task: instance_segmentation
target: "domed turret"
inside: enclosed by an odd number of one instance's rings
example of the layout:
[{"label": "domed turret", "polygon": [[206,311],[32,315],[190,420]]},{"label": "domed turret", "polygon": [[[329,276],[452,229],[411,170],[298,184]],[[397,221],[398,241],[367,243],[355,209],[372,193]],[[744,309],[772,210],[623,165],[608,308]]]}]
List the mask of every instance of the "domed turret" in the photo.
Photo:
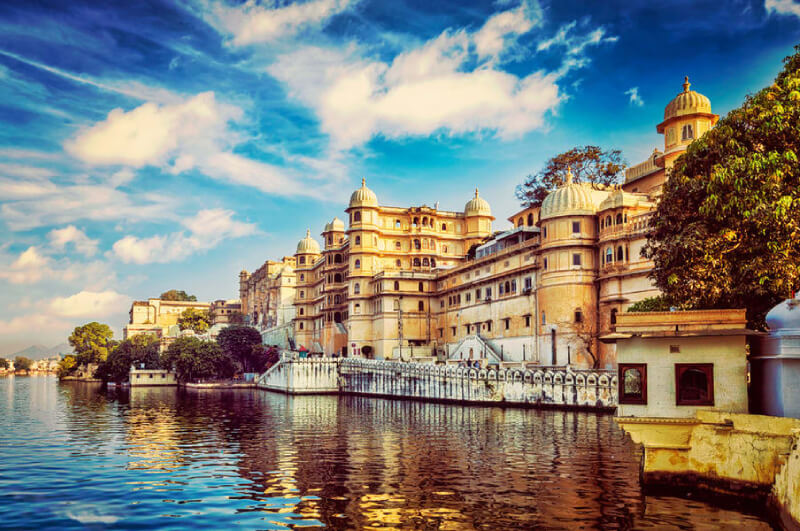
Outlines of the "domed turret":
[{"label": "domed turret", "polygon": [[345,227],[344,222],[337,217],[335,217],[332,221],[326,224],[324,228],[324,232],[345,232]]},{"label": "domed turret", "polygon": [[479,196],[478,188],[476,188],[474,197],[470,201],[466,203],[464,210],[465,216],[491,216],[491,209],[489,203]]},{"label": "domed turret", "polygon": [[540,220],[569,215],[594,215],[597,209],[597,207],[593,200],[591,190],[586,186],[573,182],[573,176],[570,168],[568,168],[567,177],[567,182],[562,186],[549,194],[543,201],[540,213]]},{"label": "domed turret", "polygon": [[699,113],[712,114],[710,101],[707,97],[695,91],[691,90],[688,76],[686,76],[683,85],[683,91],[676,96],[666,107],[664,113],[664,119],[665,121],[675,117]]},{"label": "domed turret", "polygon": [[772,308],[766,315],[766,322],[772,334],[781,331],[792,330],[796,332],[800,330],[800,300],[796,299],[787,299]]},{"label": "domed turret", "polygon": [[307,230],[306,237],[299,241],[296,251],[296,254],[320,254],[320,247],[317,241],[313,239],[310,235],[310,230]]},{"label": "domed turret", "polygon": [[366,187],[365,180],[366,179],[362,178],[362,186],[351,195],[349,204],[349,208],[370,207],[378,207],[377,195],[370,189]]}]

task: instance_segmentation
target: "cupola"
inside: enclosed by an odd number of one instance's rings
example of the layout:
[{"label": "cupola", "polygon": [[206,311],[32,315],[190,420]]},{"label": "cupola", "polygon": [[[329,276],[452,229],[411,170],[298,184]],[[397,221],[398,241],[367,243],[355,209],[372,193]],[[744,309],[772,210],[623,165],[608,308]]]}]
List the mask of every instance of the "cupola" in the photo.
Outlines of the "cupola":
[{"label": "cupola", "polygon": [[326,224],[324,228],[324,232],[344,232],[345,228],[344,222],[337,217],[335,217],[332,221]]},{"label": "cupola", "polygon": [[360,188],[352,193],[349,204],[349,208],[372,207],[378,207],[378,203],[376,194],[366,186],[364,177],[362,179],[362,184]]},{"label": "cupola", "polygon": [[573,175],[570,168],[568,168],[566,183],[549,194],[543,201],[540,213],[540,220],[571,215],[594,215],[597,209],[597,207],[592,197],[592,193],[589,186],[573,182]]},{"label": "cupola", "polygon": [[476,188],[474,196],[470,201],[466,203],[464,210],[465,216],[491,216],[491,209],[488,202],[479,196],[478,188]]},{"label": "cupola", "polygon": [[317,241],[312,238],[310,234],[310,230],[307,230],[306,237],[299,241],[296,251],[296,254],[320,254],[320,247]]}]

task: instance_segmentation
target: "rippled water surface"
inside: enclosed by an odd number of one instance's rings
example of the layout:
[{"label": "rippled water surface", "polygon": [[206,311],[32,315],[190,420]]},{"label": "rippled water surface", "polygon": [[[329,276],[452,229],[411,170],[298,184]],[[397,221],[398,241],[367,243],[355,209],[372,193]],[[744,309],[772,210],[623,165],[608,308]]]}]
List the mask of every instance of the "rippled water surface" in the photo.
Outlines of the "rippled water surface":
[{"label": "rippled water surface", "polygon": [[108,393],[91,384],[58,384],[53,377],[0,377],[0,528],[226,529],[235,527],[261,529],[564,529],[587,528],[719,529],[723,528],[770,529],[760,518],[686,499],[642,495],[638,479],[638,453],[608,416],[569,412],[484,408],[335,396],[289,397],[257,390],[201,391],[149,388]]}]

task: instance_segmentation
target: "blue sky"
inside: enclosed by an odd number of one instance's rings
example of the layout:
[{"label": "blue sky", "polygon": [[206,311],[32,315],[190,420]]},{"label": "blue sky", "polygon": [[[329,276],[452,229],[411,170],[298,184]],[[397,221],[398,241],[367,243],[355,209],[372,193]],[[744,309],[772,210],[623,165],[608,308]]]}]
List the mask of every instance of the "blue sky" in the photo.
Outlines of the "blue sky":
[{"label": "blue sky", "polygon": [[654,128],[687,74],[720,115],[739,105],[746,94],[769,84],[800,37],[800,3],[791,0],[631,2],[325,0],[245,2],[190,0],[175,2],[3,2],[0,11],[0,356],[33,343],[56,344],[77,324],[97,319],[120,331],[132,299],[144,299],[171,288],[183,289],[203,300],[238,297],[237,276],[240,269],[255,270],[264,260],[291,254],[308,226],[317,235],[325,222],[341,212],[363,176],[384,205],[440,204],[441,209],[461,210],[476,186],[492,206],[498,229],[515,209],[514,186],[552,155],[588,143],[619,149],[634,164],[662,143]]}]

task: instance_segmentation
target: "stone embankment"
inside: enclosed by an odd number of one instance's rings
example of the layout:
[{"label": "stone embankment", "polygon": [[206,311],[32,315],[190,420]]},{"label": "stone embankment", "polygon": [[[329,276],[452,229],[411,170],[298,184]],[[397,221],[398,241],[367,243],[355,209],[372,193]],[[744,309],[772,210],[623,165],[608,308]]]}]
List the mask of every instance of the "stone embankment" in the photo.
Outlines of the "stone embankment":
[{"label": "stone embankment", "polygon": [[613,411],[617,404],[616,375],[613,371],[573,369],[569,367],[545,367],[533,369],[482,369],[377,360],[323,359],[282,360],[259,378],[257,383],[260,388],[292,394],[353,394],[370,396],[477,404],[531,407],[550,407],[607,411]]}]

